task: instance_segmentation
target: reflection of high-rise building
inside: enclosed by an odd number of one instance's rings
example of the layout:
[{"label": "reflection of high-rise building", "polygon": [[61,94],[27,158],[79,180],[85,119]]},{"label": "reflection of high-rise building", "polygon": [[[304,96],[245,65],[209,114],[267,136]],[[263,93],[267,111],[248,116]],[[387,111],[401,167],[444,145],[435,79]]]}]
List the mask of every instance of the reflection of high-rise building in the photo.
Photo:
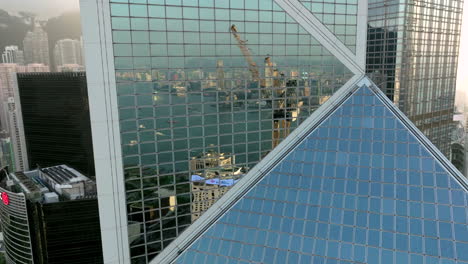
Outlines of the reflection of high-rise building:
[{"label": "reflection of high-rise building", "polygon": [[208,209],[225,193],[233,186],[235,180],[237,180],[242,177],[245,170],[244,168],[238,168],[232,165],[237,163],[235,161],[235,156],[227,156],[223,153],[210,152],[205,154],[194,157],[190,160],[191,188],[192,195],[191,208],[191,217],[193,222],[197,219]]},{"label": "reflection of high-rise building", "polygon": [[366,70],[369,75],[382,89],[387,95],[448,158],[450,153],[451,132],[453,128],[452,119],[454,108],[458,54],[463,6],[463,0],[445,2],[438,1],[427,3],[419,1],[400,2],[396,1],[376,1],[369,4],[367,63]]},{"label": "reflection of high-rise building", "polygon": [[1,225],[4,237],[6,263],[17,263],[21,264],[36,263],[44,264],[79,263],[103,263],[102,258],[101,238],[99,230],[99,223],[96,184],[92,181],[72,168],[63,165],[29,171],[19,171],[3,177],[0,181],[0,207]]},{"label": "reflection of high-rise building", "polygon": [[364,76],[361,81],[340,90],[305,121],[274,151],[263,160],[232,189],[228,192],[179,237],[163,250],[152,262],[185,264],[198,263],[392,263],[455,263],[468,261],[468,207],[466,199],[468,192],[468,181],[383,93]]},{"label": "reflection of high-rise building", "polygon": [[60,66],[68,64],[83,65],[82,56],[82,51],[81,42],[77,40],[67,39],[63,39],[56,42],[54,49],[54,61],[56,68],[60,67]]},{"label": "reflection of high-rise building", "polygon": [[24,64],[24,55],[23,51],[19,50],[17,46],[7,46],[6,45],[5,50],[2,55],[2,62],[5,63],[11,63],[20,64],[20,65]]},{"label": "reflection of high-rise building", "polygon": [[231,165],[235,164],[235,157],[229,157],[225,155],[222,152],[221,154],[213,152],[212,152],[201,155],[192,158],[190,162],[190,170],[194,173],[199,172],[203,172],[205,169],[210,168],[215,168],[227,166],[231,166]]},{"label": "reflection of high-rise building", "polygon": [[[365,69],[365,33],[355,29],[366,27],[365,6],[359,1],[319,4],[325,9],[310,8],[309,1],[272,0],[188,1],[122,3],[113,1],[82,0],[81,7],[91,114],[96,162],[96,176],[100,194],[101,218],[105,261],[111,263],[127,262],[147,263],[200,216],[200,210],[192,210],[193,201],[201,202],[207,197],[217,197],[224,193],[222,184],[229,185],[235,181],[227,175],[243,174],[242,170],[251,169],[313,112],[326,97],[331,95],[346,83],[352,83]],[[205,157],[206,153],[224,153],[224,157],[233,157],[229,166],[218,165]],[[195,187],[190,178],[195,175],[205,178],[205,186]],[[194,175],[191,167],[200,168]],[[210,198],[202,212],[212,203]],[[220,184],[207,184],[218,179]],[[223,175],[227,182],[221,183]]]},{"label": "reflection of high-rise building", "polygon": [[224,66],[224,61],[222,60],[218,60],[217,63],[217,78],[218,82],[217,86],[218,90],[224,90],[225,88],[225,81]]},{"label": "reflection of high-rise building", "polygon": [[19,98],[21,106],[25,140],[27,148],[28,161],[31,168],[38,166],[42,167],[53,166],[64,163],[74,168],[90,178],[95,176],[88,102],[86,76],[84,72],[64,72],[60,73],[17,73]]},{"label": "reflection of high-rise building", "polygon": [[48,36],[47,34],[38,23],[36,23],[33,30],[27,32],[26,36],[23,41],[24,51],[24,59],[26,64],[35,63],[40,63],[46,65],[50,65]]},{"label": "reflection of high-rise building", "polygon": [[191,205],[191,220],[194,221],[196,220],[207,210],[223,195],[231,188],[227,186],[221,186],[218,184],[193,183],[191,184],[191,190],[193,194]]}]

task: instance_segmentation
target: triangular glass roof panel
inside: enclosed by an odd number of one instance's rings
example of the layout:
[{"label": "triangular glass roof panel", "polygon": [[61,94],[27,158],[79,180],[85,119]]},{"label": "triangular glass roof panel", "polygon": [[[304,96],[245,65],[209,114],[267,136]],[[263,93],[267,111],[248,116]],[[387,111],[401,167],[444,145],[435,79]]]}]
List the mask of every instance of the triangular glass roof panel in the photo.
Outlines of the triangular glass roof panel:
[{"label": "triangular glass roof panel", "polygon": [[[188,230],[155,260],[182,263],[393,263],[468,263],[468,208],[467,181],[445,158],[376,87],[366,80],[359,85],[340,91],[342,97],[335,96],[317,111],[323,113],[314,115],[297,129],[308,129],[303,137],[293,137],[299,134],[293,134],[280,145],[280,155],[271,154],[272,160],[262,162],[239,183],[240,187],[232,189],[199,220],[196,229]],[[249,185],[245,183],[254,178],[259,180]],[[293,147],[286,148],[289,139]],[[225,206],[230,196],[232,203]]]}]

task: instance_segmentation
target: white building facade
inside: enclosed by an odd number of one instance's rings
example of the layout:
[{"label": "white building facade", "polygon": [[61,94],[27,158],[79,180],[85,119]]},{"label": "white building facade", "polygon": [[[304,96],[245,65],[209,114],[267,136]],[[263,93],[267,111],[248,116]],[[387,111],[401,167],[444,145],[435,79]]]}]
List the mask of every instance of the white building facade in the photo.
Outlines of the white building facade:
[{"label": "white building facade", "polygon": [[2,62],[5,63],[13,63],[23,65],[24,63],[24,55],[23,51],[18,49],[18,46],[12,46],[6,46],[4,51],[2,55]]}]

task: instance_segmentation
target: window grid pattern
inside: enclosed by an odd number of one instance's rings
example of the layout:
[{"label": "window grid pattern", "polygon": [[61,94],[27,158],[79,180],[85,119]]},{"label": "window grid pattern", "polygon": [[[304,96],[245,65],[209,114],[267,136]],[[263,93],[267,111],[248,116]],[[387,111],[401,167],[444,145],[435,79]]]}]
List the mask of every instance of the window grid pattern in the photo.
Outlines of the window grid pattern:
[{"label": "window grid pattern", "polygon": [[404,126],[367,87],[362,87],[324,121],[286,157],[179,257],[175,263],[379,263],[387,264],[408,263],[468,263],[468,195],[454,177],[448,174],[441,166]]},{"label": "window grid pattern", "polygon": [[458,65],[458,55],[463,5],[463,1],[447,1],[443,0],[429,1],[389,1],[373,0],[369,2],[368,14],[367,73],[431,141],[449,158],[451,137],[453,129],[452,120],[453,116],[456,84],[456,77]]},{"label": "window grid pattern", "polygon": [[241,177],[346,82],[353,74],[271,0],[219,0],[182,1],[172,0],[110,0],[120,124],[126,191],[130,248],[133,263],[147,263],[218,199],[229,187],[190,181],[193,175],[209,179],[236,180]]},{"label": "window grid pattern", "polygon": [[8,195],[9,201],[8,205],[0,201],[0,214],[1,226],[4,236],[5,258],[8,263],[28,264],[33,263],[34,256],[33,255],[32,245],[30,229],[30,224],[28,220],[28,210],[25,196],[21,193],[16,193],[8,191],[0,187],[0,192]]},{"label": "window grid pattern", "polygon": [[339,1],[323,0],[300,0],[301,3],[318,19],[344,43],[352,52],[356,52],[356,40],[357,18],[358,0],[343,0]]}]

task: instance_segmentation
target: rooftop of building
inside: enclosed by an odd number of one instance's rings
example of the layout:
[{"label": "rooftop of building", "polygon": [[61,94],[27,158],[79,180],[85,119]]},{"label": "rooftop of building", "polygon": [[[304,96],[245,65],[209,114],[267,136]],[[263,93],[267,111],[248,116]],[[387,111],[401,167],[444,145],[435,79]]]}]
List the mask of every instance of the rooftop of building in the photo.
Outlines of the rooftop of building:
[{"label": "rooftop of building", "polygon": [[24,72],[18,73],[18,77],[28,77],[30,76],[35,78],[42,77],[48,77],[46,78],[55,77],[79,77],[87,75],[85,71],[77,71],[75,72]]},{"label": "rooftop of building", "polygon": [[37,169],[29,171],[10,173],[8,179],[9,183],[4,184],[13,191],[24,193],[27,199],[37,202],[50,203],[73,200],[87,199],[96,198],[97,193],[95,182],[91,180],[76,170],[66,165],[59,165],[50,167]]}]

